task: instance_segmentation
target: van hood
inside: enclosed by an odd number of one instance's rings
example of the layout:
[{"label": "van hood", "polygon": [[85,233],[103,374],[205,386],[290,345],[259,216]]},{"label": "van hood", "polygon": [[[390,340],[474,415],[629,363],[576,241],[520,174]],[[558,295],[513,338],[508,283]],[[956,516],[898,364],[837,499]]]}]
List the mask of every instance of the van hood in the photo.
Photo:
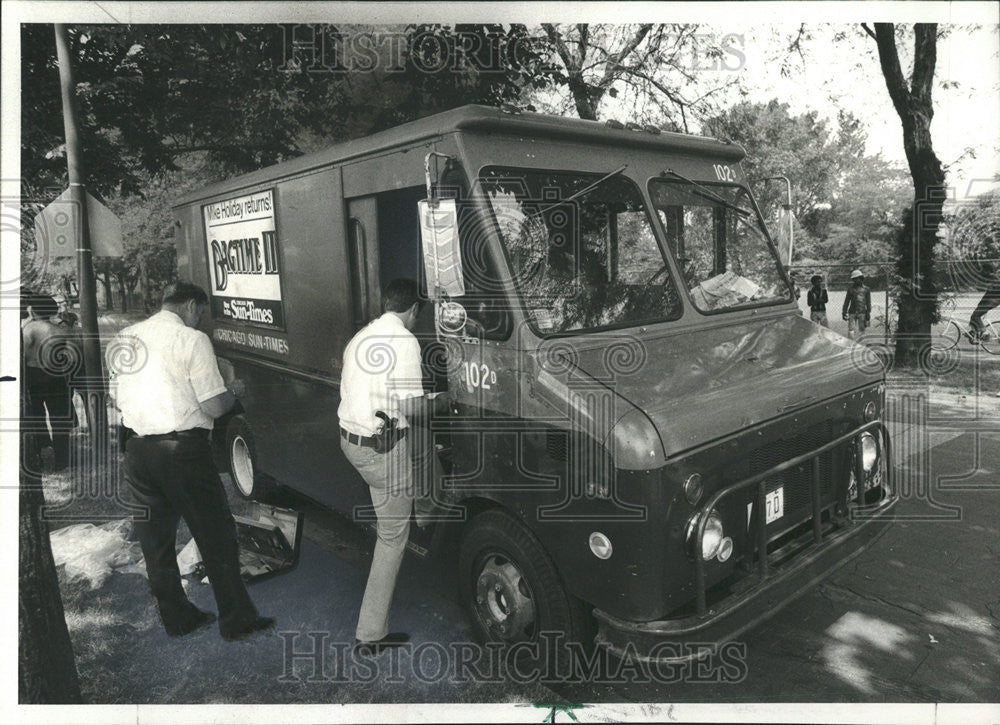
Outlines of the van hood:
[{"label": "van hood", "polygon": [[622,340],[597,347],[567,338],[574,349],[573,367],[590,378],[609,381],[615,393],[627,402],[616,426],[635,430],[637,414],[646,416],[656,428],[665,458],[757,424],[793,413],[798,410],[855,389],[882,381],[884,370],[871,353],[861,356],[866,348],[855,348],[853,342],[796,314],[762,320],[751,320],[713,328],[647,336],[623,335]]}]

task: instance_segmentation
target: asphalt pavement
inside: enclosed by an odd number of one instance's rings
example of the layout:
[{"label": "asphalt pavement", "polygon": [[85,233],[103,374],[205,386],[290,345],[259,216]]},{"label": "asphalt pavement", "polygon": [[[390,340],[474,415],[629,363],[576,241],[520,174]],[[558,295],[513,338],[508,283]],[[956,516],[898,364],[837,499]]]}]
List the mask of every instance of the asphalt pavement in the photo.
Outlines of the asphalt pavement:
[{"label": "asphalt pavement", "polygon": [[[892,392],[888,418],[894,442],[901,498],[894,525],[863,554],[742,637],[728,655],[729,669],[708,663],[701,671],[691,668],[650,677],[601,669],[586,682],[574,677],[548,683],[498,681],[485,688],[455,681],[454,672],[427,679],[426,666],[412,664],[420,656],[455,656],[454,643],[473,642],[472,631],[456,597],[452,572],[438,561],[406,556],[393,606],[392,627],[412,633],[415,647],[404,654],[396,685],[389,690],[365,687],[363,698],[377,701],[497,698],[510,701],[555,699],[576,702],[906,702],[1000,702],[1000,464],[1000,399],[970,398],[946,392],[911,389]],[[295,648],[309,646],[309,634],[322,622],[331,642],[350,642],[374,540],[344,518],[299,500],[284,501],[306,510],[305,542],[301,569],[252,587],[263,611],[279,605],[280,630],[301,633]],[[317,591],[326,588],[328,599],[316,602]],[[301,683],[291,689],[304,696]],[[478,670],[492,676],[489,666]]]}]

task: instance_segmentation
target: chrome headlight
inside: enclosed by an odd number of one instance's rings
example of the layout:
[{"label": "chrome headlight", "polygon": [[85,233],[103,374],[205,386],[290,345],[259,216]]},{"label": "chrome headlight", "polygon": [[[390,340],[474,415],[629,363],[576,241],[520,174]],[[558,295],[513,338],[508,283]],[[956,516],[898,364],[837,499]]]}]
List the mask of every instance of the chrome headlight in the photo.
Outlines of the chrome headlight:
[{"label": "chrome headlight", "polygon": [[696,505],[703,493],[704,488],[702,482],[700,474],[694,473],[688,477],[683,486],[685,497],[689,504]]},{"label": "chrome headlight", "polygon": [[865,431],[861,436],[861,443],[862,467],[866,473],[870,473],[874,468],[878,460],[878,445],[873,435]]},{"label": "chrome headlight", "polygon": [[[722,521],[717,511],[713,509],[708,516],[702,541],[701,556],[706,562],[716,556],[724,538]],[[697,530],[696,523],[698,518],[696,514],[690,519],[688,527],[688,536],[691,546],[695,545],[694,538]]]},{"label": "chrome headlight", "polygon": [[877,415],[877,409],[876,405],[873,401],[869,401],[865,406],[864,411],[864,419],[866,422],[870,422],[876,419]]}]

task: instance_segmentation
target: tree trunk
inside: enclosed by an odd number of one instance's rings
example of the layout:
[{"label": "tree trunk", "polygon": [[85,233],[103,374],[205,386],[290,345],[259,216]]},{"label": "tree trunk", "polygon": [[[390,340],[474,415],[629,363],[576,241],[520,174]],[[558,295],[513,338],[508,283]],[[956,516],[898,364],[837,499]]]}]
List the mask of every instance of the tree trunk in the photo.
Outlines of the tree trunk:
[{"label": "tree trunk", "polygon": [[944,170],[933,149],[930,126],[933,115],[932,91],[936,57],[936,24],[919,24],[914,25],[914,57],[912,77],[908,87],[901,68],[895,41],[895,29],[892,23],[876,23],[874,35],[888,92],[902,124],[904,149],[914,186],[914,204],[898,238],[899,265],[897,270],[899,282],[896,298],[899,315],[896,336],[896,362],[905,365],[917,364],[929,349],[931,326],[938,319],[936,257],[937,235],[942,216],[942,204],[946,197]]},{"label": "tree trunk", "polygon": [[571,71],[568,76],[568,87],[573,97],[577,112],[580,118],[586,120],[597,120],[597,107],[603,92],[599,89],[592,89],[585,81],[580,71]]},{"label": "tree trunk", "polygon": [[937,233],[945,194],[942,183],[933,177],[915,179],[915,203],[910,209],[898,239],[898,275],[899,283],[896,293],[898,320],[896,335],[896,361],[904,366],[926,362],[933,323],[938,319],[938,291],[936,264]]},{"label": "tree trunk", "polygon": [[118,283],[119,294],[121,298],[121,312],[125,314],[128,310],[127,294],[125,280],[125,273],[123,269],[116,276]]},{"label": "tree trunk", "polygon": [[104,299],[105,309],[109,311],[113,309],[113,301],[110,284],[106,271],[103,275],[99,272],[95,272],[95,277],[101,284],[103,288],[105,300]]},{"label": "tree trunk", "polygon": [[139,284],[144,312],[149,313],[151,310],[148,274],[145,261],[140,256],[139,263]]},{"label": "tree trunk", "polygon": [[[82,702],[74,655],[66,623],[50,541],[48,525],[41,519],[44,502],[40,471],[41,463],[37,443],[32,435],[22,436],[22,460],[20,468],[19,512],[18,669],[18,697],[21,704],[72,704]],[[27,394],[22,387],[22,413],[28,406]]]}]

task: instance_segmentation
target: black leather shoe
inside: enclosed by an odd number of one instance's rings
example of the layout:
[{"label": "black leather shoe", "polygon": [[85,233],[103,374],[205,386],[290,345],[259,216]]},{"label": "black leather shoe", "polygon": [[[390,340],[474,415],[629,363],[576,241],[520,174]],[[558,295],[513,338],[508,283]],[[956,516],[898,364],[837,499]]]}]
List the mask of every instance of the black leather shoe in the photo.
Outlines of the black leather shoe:
[{"label": "black leather shoe", "polygon": [[184,636],[205,628],[215,622],[217,618],[215,614],[211,612],[195,609],[195,614],[181,624],[164,625],[165,630],[168,635],[175,637]]},{"label": "black leather shoe", "polygon": [[400,646],[409,642],[410,639],[408,634],[402,632],[388,633],[385,637],[375,641],[365,641],[355,640],[354,651],[359,654],[366,656],[375,656],[388,649]]},{"label": "black leather shoe", "polygon": [[227,641],[237,641],[242,640],[256,633],[265,631],[273,628],[276,620],[272,617],[264,617],[258,616],[258,617],[232,631],[220,631],[222,638]]}]

